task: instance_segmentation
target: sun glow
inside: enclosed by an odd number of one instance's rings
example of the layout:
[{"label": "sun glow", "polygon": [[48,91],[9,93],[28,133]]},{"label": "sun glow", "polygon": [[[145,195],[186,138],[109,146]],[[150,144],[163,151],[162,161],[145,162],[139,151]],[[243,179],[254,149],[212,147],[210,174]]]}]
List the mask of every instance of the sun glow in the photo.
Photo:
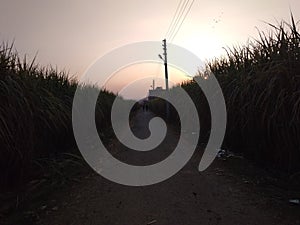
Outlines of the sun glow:
[{"label": "sun glow", "polygon": [[[164,68],[163,64],[159,63],[141,63],[137,64],[134,64],[121,69],[114,74],[110,78],[105,85],[106,89],[115,92],[113,93],[118,93],[129,85],[137,81],[139,82],[138,86],[135,86],[135,88],[128,87],[128,90],[122,92],[122,97],[129,99],[141,99],[147,96],[149,89],[152,89],[153,79],[155,83],[155,87],[160,87],[165,88],[165,81]],[[169,77],[169,87],[182,83],[184,81],[192,79],[183,72],[178,69],[168,65]]]}]

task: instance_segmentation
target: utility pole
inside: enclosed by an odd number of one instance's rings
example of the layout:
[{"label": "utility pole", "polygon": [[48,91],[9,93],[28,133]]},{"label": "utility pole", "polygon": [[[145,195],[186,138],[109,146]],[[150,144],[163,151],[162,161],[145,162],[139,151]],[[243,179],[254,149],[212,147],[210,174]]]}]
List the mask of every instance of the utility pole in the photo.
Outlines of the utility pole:
[{"label": "utility pole", "polygon": [[166,39],[164,39],[163,42],[163,46],[164,54],[163,52],[164,57],[164,61],[165,73],[165,83],[167,93],[169,91],[168,82],[168,74],[167,59],[167,50]]},{"label": "utility pole", "polygon": [[[168,100],[169,92],[168,78],[168,74],[167,57],[167,48],[166,39],[163,40],[163,46],[162,44],[164,52],[163,54],[164,56],[164,60],[165,74],[165,85],[167,98]],[[168,120],[169,118],[169,103],[167,100],[166,105],[166,116]]]}]

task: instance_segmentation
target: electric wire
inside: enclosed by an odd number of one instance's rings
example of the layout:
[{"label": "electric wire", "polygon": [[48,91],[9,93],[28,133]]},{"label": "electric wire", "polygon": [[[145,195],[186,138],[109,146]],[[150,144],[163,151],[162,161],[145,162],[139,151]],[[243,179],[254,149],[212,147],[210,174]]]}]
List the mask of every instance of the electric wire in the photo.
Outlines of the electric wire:
[{"label": "electric wire", "polygon": [[177,29],[178,25],[182,19],[190,0],[184,0],[184,1],[180,8],[179,12],[171,29],[167,38],[169,39],[169,38],[173,36],[174,33]]},{"label": "electric wire", "polygon": [[192,7],[195,0],[192,0],[192,2],[189,7],[188,10],[187,10],[185,15],[178,28],[175,32],[174,34],[173,32],[173,36],[170,37],[170,41],[168,42],[172,43],[177,34],[182,26],[182,25],[184,22]]},{"label": "electric wire", "polygon": [[181,8],[180,10],[181,6],[184,2],[184,0],[180,0],[180,1],[176,9],[175,14],[174,14],[170,24],[167,31],[165,35],[165,37],[169,37],[167,36],[171,34],[170,33],[171,29],[173,29],[174,23],[175,22],[175,18],[177,18],[179,13],[181,10]]}]

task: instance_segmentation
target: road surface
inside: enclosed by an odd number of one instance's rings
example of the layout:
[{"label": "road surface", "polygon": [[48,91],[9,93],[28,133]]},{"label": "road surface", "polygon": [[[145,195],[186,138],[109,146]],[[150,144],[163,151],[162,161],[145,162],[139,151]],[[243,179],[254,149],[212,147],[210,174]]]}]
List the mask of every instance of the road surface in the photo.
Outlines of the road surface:
[{"label": "road surface", "polygon": [[[48,202],[44,203],[46,209],[39,215],[38,224],[51,225],[55,224],[102,225],[145,225],[149,224],[160,225],[179,225],[222,224],[234,225],[239,224],[247,224],[251,225],[260,224],[300,224],[300,207],[289,205],[284,192],[268,185],[258,185],[262,178],[255,179],[249,178],[240,173],[228,169],[228,165],[235,160],[243,160],[241,159],[224,160],[217,159],[209,169],[199,174],[197,168],[201,155],[201,148],[195,152],[193,157],[185,167],[174,176],[163,182],[154,185],[142,187],[132,187],[120,185],[107,180],[93,172],[81,178],[79,182],[71,185],[49,196]],[[113,146],[115,157],[126,162],[137,165],[148,165],[161,160],[168,156],[176,145],[179,136],[170,129],[165,140],[156,150],[145,153],[137,153],[117,143]],[[139,111],[133,121],[132,131],[138,136],[145,139],[149,133],[147,128],[149,119],[153,117],[153,113]],[[245,165],[247,171],[252,171],[252,167],[245,163],[239,166]]]}]

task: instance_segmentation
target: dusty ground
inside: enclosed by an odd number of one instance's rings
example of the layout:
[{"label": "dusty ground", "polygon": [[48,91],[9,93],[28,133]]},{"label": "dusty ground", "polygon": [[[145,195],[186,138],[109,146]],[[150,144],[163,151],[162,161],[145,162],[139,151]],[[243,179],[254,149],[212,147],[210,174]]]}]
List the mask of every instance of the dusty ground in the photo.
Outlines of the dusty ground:
[{"label": "dusty ground", "polygon": [[[293,190],[279,180],[275,179],[266,172],[254,166],[245,159],[237,157],[232,157],[224,159],[216,159],[206,172],[198,173],[197,168],[201,155],[201,147],[190,161],[179,173],[165,181],[151,186],[141,187],[129,187],[113,183],[96,174],[90,169],[84,169],[76,174],[64,184],[50,186],[42,185],[35,191],[40,193],[40,189],[48,189],[36,198],[29,196],[22,206],[3,221],[4,224],[39,224],[48,225],[59,224],[64,225],[69,224],[130,225],[145,225],[149,224],[162,225],[225,224],[247,224],[251,225],[258,224],[300,224],[300,205],[292,205],[287,201],[291,198],[300,198],[300,191]],[[113,148],[115,157],[126,162],[138,165],[150,164],[161,160],[168,156],[176,144],[176,134],[169,131],[167,137],[160,147],[147,153],[135,153],[116,143]],[[140,112],[135,119],[133,129],[140,137],[146,136],[148,132],[145,125],[152,114],[148,112]]]}]

